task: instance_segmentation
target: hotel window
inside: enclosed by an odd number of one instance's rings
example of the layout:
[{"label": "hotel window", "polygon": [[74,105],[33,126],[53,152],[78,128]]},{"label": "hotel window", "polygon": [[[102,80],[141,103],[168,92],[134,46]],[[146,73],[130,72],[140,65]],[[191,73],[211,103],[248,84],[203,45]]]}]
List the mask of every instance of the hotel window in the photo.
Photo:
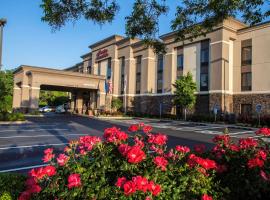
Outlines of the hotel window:
[{"label": "hotel window", "polygon": [[121,57],[120,62],[121,76],[121,94],[124,94],[125,90],[124,92],[125,82],[125,57]]},{"label": "hotel window", "polygon": [[140,94],[141,86],[141,68],[142,60],[142,56],[138,56],[137,58],[136,56],[136,94]]},{"label": "hotel window", "polygon": [[251,69],[252,61],[252,41],[250,38],[249,40],[245,40],[241,42],[241,80],[241,90],[244,91],[251,91],[252,89],[252,67]]},{"label": "hotel window", "polygon": [[162,93],[163,89],[163,56],[161,53],[159,56],[158,54],[157,70],[157,93]]},{"label": "hotel window", "polygon": [[250,72],[245,72],[247,73],[242,73],[241,76],[241,90],[244,91],[250,91],[252,88],[252,83],[251,85],[252,81],[252,73]]},{"label": "hotel window", "polygon": [[111,79],[112,72],[111,59],[111,58],[108,59],[107,68],[107,80]]},{"label": "hotel window", "polygon": [[178,79],[183,75],[184,59],[183,51],[183,47],[178,47],[177,50],[177,79]]},{"label": "hotel window", "polygon": [[101,75],[101,62],[99,60],[98,64],[97,75]]},{"label": "hotel window", "polygon": [[206,40],[201,42],[201,59],[200,64],[201,62],[200,80],[200,91],[208,91],[209,89],[208,85],[209,81],[209,40]]},{"label": "hotel window", "polygon": [[92,66],[90,64],[87,68],[87,73],[89,74],[93,73],[91,72],[92,70]]}]

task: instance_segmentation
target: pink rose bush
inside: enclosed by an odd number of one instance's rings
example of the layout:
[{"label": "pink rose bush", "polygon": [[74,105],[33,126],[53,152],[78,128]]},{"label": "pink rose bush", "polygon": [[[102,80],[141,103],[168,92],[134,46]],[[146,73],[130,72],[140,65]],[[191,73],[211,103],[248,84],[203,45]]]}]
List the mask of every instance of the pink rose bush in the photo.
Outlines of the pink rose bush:
[{"label": "pink rose bush", "polygon": [[[78,141],[71,141],[58,156],[53,149],[45,149],[43,160],[47,166],[31,170],[25,183],[25,190],[19,195],[19,200],[38,199],[64,200],[69,199],[88,199],[92,200],[103,199],[121,200],[132,199],[152,200],[157,199],[211,200],[238,199],[268,199],[270,191],[270,168],[269,145],[260,139],[247,138],[234,141],[226,134],[216,136],[213,140],[215,144],[210,150],[203,145],[197,145],[192,149],[186,146],[178,145],[170,150],[166,145],[168,140],[167,136],[161,133],[153,134],[152,127],[141,124],[130,125],[127,133],[115,127],[105,129],[103,137],[89,136],[80,137]],[[267,137],[269,129],[263,128],[256,133],[260,136]]]}]

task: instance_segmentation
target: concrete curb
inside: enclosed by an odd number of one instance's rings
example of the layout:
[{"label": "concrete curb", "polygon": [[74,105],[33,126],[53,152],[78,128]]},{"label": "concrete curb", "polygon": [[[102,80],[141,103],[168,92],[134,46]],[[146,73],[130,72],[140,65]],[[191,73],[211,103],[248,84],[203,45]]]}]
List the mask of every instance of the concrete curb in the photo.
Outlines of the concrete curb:
[{"label": "concrete curb", "polygon": [[23,121],[11,121],[13,122],[6,121],[8,122],[2,121],[1,120],[0,125],[15,125],[28,124],[32,124],[34,123],[27,120]]},{"label": "concrete curb", "polygon": [[150,120],[158,122],[171,122],[180,123],[184,124],[182,123],[189,125],[187,124],[196,125],[207,126],[211,126],[215,125],[216,126],[220,126],[222,128],[233,128],[238,129],[249,130],[253,131],[257,130],[257,128],[251,127],[242,126],[231,124],[227,124],[211,123],[198,122],[186,121],[182,121],[166,119],[157,119],[145,118],[137,117],[133,117],[133,119],[148,120]]}]

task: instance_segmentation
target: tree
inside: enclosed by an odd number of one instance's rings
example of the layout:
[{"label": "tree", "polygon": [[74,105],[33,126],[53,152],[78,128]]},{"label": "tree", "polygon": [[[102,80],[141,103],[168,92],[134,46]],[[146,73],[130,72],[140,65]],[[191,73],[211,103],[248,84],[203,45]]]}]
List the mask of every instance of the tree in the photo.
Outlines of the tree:
[{"label": "tree", "polygon": [[41,106],[45,106],[47,105],[52,106],[56,106],[63,105],[65,103],[69,102],[69,97],[67,92],[55,91],[42,91],[40,92],[39,105]]},{"label": "tree", "polygon": [[184,117],[186,121],[186,112],[187,108],[192,108],[194,105],[196,101],[196,97],[195,93],[197,88],[196,85],[196,84],[193,80],[192,74],[189,71],[186,76],[182,76],[178,79],[177,79],[173,85],[175,88],[176,89],[174,93],[175,97],[174,98],[174,103],[183,107],[184,111]]},{"label": "tree", "polygon": [[10,71],[0,71],[0,113],[6,114],[10,111],[12,110],[12,104],[13,86],[13,75],[12,71],[8,70]]},{"label": "tree", "polygon": [[[177,32],[177,36],[176,40],[182,41],[188,38],[192,40],[192,39],[205,34],[226,19],[230,17],[241,17],[247,24],[252,25],[261,22],[270,16],[269,0],[211,0],[182,0],[177,7],[175,17],[171,23],[171,29]],[[68,21],[75,21],[81,18],[100,24],[110,23],[114,20],[120,8],[120,1],[125,6],[125,1],[115,0],[42,0],[41,8],[43,9],[44,15],[41,19],[46,22],[55,30],[60,28],[65,25]],[[165,46],[158,38],[158,30],[160,16],[166,14],[170,8],[166,4],[168,0],[134,0],[134,4],[130,15],[126,17],[126,32],[127,36],[132,38],[137,37],[141,38],[145,43],[146,45],[154,47],[156,52],[166,52]]]}]

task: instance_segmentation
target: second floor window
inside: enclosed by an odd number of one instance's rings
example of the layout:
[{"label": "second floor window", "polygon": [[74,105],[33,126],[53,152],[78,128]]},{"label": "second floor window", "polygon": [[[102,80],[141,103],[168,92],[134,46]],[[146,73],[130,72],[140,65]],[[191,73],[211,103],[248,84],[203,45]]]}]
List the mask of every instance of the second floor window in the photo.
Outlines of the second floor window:
[{"label": "second floor window", "polygon": [[121,75],[121,94],[124,94],[125,90],[124,92],[125,88],[125,83],[126,85],[125,80],[125,57],[123,57],[120,59],[120,63]]},{"label": "second floor window", "polygon": [[209,56],[209,40],[205,40],[201,42],[201,57],[200,64],[201,62],[200,75],[200,91],[208,91],[209,89]]},{"label": "second floor window", "polygon": [[108,80],[111,79],[112,73],[111,58],[108,59],[107,70],[107,78]]},{"label": "second floor window", "polygon": [[98,62],[98,64],[97,75],[101,75],[101,62]]},{"label": "second floor window", "polygon": [[242,73],[241,78],[241,90],[244,91],[251,91],[252,89],[252,73],[250,72],[245,72],[247,73]]},{"label": "second floor window", "polygon": [[184,60],[184,55],[183,54],[179,54],[178,56],[177,54],[177,79],[179,79],[183,74]]},{"label": "second floor window", "polygon": [[92,69],[91,65],[87,67],[87,73],[89,74],[93,73],[92,72],[91,73]]},{"label": "second floor window", "polygon": [[163,56],[161,53],[159,56],[158,54],[157,70],[157,93],[162,93],[163,89]]},{"label": "second floor window", "polygon": [[241,43],[241,90],[244,91],[251,91],[252,89],[252,40],[250,39],[246,40],[243,40]]},{"label": "second floor window", "polygon": [[142,60],[142,56],[138,56],[137,58],[136,56],[136,94],[140,94],[141,90],[141,70]]}]

